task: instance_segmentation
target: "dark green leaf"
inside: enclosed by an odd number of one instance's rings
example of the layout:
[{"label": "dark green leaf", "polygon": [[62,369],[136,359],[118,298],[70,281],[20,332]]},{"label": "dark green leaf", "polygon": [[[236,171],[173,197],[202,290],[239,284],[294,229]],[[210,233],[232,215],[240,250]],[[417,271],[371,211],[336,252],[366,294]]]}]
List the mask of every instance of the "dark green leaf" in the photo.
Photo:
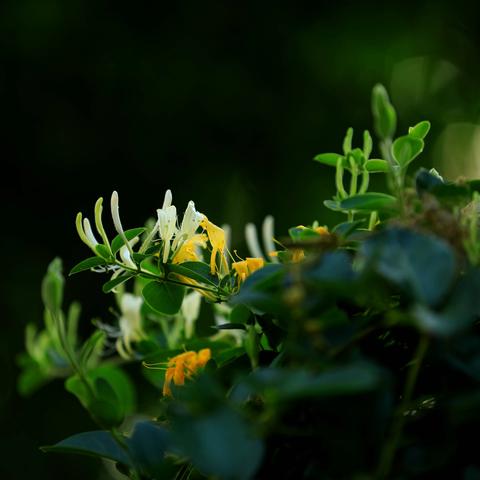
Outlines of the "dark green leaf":
[{"label": "dark green leaf", "polygon": [[151,308],[157,312],[168,315],[174,315],[180,310],[185,292],[185,288],[181,286],[165,282],[152,281],[145,286],[142,291],[142,294],[146,302]]},{"label": "dark green leaf", "polygon": [[383,231],[371,237],[363,244],[361,252],[366,261],[366,268],[374,270],[381,276],[409,294],[418,301],[432,306],[439,303],[450,289],[456,273],[455,256],[448,244],[439,238],[403,229],[394,228]]},{"label": "dark green leaf", "polygon": [[396,207],[397,201],[395,197],[386,194],[370,192],[372,193],[359,194],[352,196],[340,202],[340,207],[345,210],[353,210],[369,212],[374,211],[381,211],[392,210]]},{"label": "dark green leaf", "polygon": [[98,257],[91,257],[84,260],[80,262],[72,268],[69,274],[70,275],[72,275],[78,273],[82,271],[89,270],[94,267],[106,265],[107,263],[105,259],[97,256]]},{"label": "dark green leaf", "polygon": [[234,323],[228,322],[218,325],[212,326],[212,328],[219,330],[244,330],[246,329],[246,325],[242,323]]},{"label": "dark green leaf", "polygon": [[264,450],[262,442],[253,436],[248,426],[237,413],[225,407],[221,407],[206,416],[196,417],[179,417],[172,423],[172,437],[181,452],[188,457],[199,471],[207,475],[212,475],[222,479],[241,480],[246,480],[253,477],[260,464]]},{"label": "dark green leaf", "polygon": [[217,284],[216,278],[210,274],[210,266],[203,262],[194,262],[190,261],[179,264],[172,264],[168,265],[169,271],[178,275],[181,275],[194,280],[201,283],[205,283],[213,285]]},{"label": "dark green leaf", "polygon": [[[111,246],[113,254],[115,255],[125,243],[123,239],[120,235],[117,235],[113,240],[111,243]],[[141,235],[145,230],[145,228],[134,228],[125,231],[125,236],[129,242],[130,241],[137,236]]]},{"label": "dark green leaf", "polygon": [[45,452],[62,453],[71,453],[91,456],[99,458],[104,458],[119,462],[127,466],[131,466],[130,460],[124,450],[118,445],[109,432],[103,431],[92,431],[74,435],[52,446],[45,446],[40,449]]},{"label": "dark green leaf", "polygon": [[171,466],[165,459],[165,454],[170,444],[170,433],[160,426],[150,421],[142,421],[135,424],[134,430],[132,436],[127,439],[127,443],[137,466],[142,474],[151,478],[173,478],[167,473],[171,470]]},{"label": "dark green leaf", "polygon": [[107,282],[103,285],[102,290],[104,293],[108,293],[114,289],[118,286],[127,281],[135,276],[135,274],[129,273],[124,273],[113,279]]},{"label": "dark green leaf", "polygon": [[112,257],[109,250],[106,246],[102,244],[98,244],[95,248],[96,252],[102,257],[107,260],[110,260]]}]

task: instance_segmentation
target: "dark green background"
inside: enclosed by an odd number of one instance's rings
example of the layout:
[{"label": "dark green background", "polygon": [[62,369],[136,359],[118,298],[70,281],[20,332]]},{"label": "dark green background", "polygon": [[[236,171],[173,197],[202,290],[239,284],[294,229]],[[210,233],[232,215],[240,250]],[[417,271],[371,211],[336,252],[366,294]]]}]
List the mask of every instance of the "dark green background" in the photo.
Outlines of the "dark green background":
[{"label": "dark green background", "polygon": [[[436,140],[449,123],[479,123],[480,105],[479,18],[473,2],[300,2],[119,2],[74,0],[6,0],[0,8],[0,107],[2,122],[2,167],[1,210],[2,316],[0,354],[2,368],[0,473],[2,479],[51,478],[96,479],[96,461],[44,455],[36,447],[93,427],[90,420],[58,381],[25,400],[17,396],[15,356],[23,347],[23,329],[28,321],[41,322],[42,312],[39,285],[48,262],[59,254],[68,268],[89,254],[73,228],[75,215],[79,209],[91,216],[96,197],[108,197],[114,188],[120,192],[122,218],[126,227],[138,226],[161,205],[165,188],[171,188],[180,211],[190,199],[215,222],[232,224],[235,244],[242,250],[243,223],[250,221],[260,222],[267,213],[275,214],[279,237],[291,225],[319,220],[322,225],[333,219],[321,202],[333,194],[332,171],[311,161],[315,153],[340,150],[345,128],[353,126],[359,139],[362,129],[371,127],[370,92],[375,82],[385,83],[399,112],[399,131],[425,118],[433,122],[422,163],[434,164]],[[98,290],[103,279],[87,274],[67,280],[67,299],[79,299],[86,307],[82,331],[89,331],[88,318],[105,314],[109,299]]]}]

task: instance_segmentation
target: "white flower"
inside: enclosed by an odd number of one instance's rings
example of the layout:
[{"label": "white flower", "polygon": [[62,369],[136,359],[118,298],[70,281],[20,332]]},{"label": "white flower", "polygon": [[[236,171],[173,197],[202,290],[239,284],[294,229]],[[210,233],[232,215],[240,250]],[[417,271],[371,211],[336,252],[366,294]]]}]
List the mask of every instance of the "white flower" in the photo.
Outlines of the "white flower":
[{"label": "white flower", "polygon": [[141,297],[128,293],[124,293],[120,300],[120,305],[121,315],[119,319],[120,336],[116,341],[116,347],[119,354],[123,357],[128,359],[132,357],[134,353],[132,347],[132,342],[137,342],[144,338],[145,334],[142,327],[141,307],[143,303],[143,299]]},{"label": "white flower", "polygon": [[188,339],[192,337],[194,332],[194,324],[198,317],[200,312],[201,302],[202,295],[197,291],[193,290],[185,296],[181,308],[181,315],[183,316],[185,323],[184,327],[185,333],[185,337]]},{"label": "white flower", "polygon": [[119,211],[119,199],[117,191],[113,191],[111,198],[111,211],[112,217],[116,231],[120,235],[131,254],[134,254],[125,235],[120,218]]},{"label": "white flower", "polygon": [[175,250],[180,247],[186,241],[192,237],[195,233],[204,217],[204,215],[196,211],[195,206],[193,201],[189,201],[186,211],[185,211],[180,229],[177,231],[175,239],[171,247]]},{"label": "white flower", "polygon": [[163,240],[163,262],[167,263],[170,251],[170,243],[177,230],[176,224],[177,220],[176,206],[171,205],[164,209],[157,209],[158,221],[158,229],[160,238]]},{"label": "white flower", "polygon": [[262,251],[259,241],[256,226],[252,223],[248,223],[245,227],[245,236],[248,248],[252,256],[253,257],[266,259],[273,262],[278,262],[277,257],[271,257],[269,254],[275,250],[274,240],[274,220],[273,216],[269,215],[264,220],[262,226],[262,232],[263,244],[265,255]]}]

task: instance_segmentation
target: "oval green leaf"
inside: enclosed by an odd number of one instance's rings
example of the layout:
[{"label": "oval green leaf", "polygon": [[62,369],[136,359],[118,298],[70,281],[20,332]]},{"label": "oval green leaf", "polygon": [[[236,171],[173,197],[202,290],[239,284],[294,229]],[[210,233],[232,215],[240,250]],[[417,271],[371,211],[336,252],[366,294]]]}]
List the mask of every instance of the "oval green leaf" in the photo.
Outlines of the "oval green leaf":
[{"label": "oval green leaf", "polygon": [[[142,227],[140,228],[135,228],[127,230],[124,232],[127,239],[129,241],[136,237],[137,236],[142,234],[145,230],[146,229]],[[117,235],[113,240],[111,245],[112,251],[114,255],[125,243],[123,239],[120,235]]]},{"label": "oval green leaf", "polygon": [[185,288],[181,286],[165,282],[152,281],[145,286],[142,291],[142,294],[145,301],[151,308],[157,312],[168,315],[174,315],[180,310],[185,292]]},{"label": "oval green leaf", "polygon": [[338,159],[342,159],[343,157],[342,155],[335,153],[325,153],[323,154],[315,155],[314,160],[320,163],[330,166],[336,167]]},{"label": "oval green leaf", "polygon": [[410,127],[408,132],[409,136],[422,140],[425,138],[428,133],[430,129],[431,125],[429,121],[422,121],[417,124],[413,127]]},{"label": "oval green leaf", "polygon": [[379,211],[390,210],[394,208],[397,202],[396,198],[390,195],[372,192],[372,193],[359,194],[348,198],[340,202],[340,207],[345,210],[370,211]]},{"label": "oval green leaf", "polygon": [[69,274],[69,276],[99,266],[103,266],[107,264],[106,260],[104,258],[98,257],[90,257],[80,262],[72,268]]},{"label": "oval green leaf", "polygon": [[371,159],[366,162],[365,165],[366,170],[370,173],[384,173],[388,172],[389,168],[388,162],[384,160],[380,159]]},{"label": "oval green leaf", "polygon": [[405,168],[412,161],[423,151],[424,145],[424,140],[408,135],[397,138],[394,142],[392,148],[392,152],[395,159],[401,167]]}]

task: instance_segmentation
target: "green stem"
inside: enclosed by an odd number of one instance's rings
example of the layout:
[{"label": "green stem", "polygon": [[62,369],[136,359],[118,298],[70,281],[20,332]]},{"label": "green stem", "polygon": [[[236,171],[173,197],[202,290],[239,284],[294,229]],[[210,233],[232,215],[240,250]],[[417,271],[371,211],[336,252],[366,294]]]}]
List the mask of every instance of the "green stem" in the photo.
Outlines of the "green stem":
[{"label": "green stem", "polygon": [[390,435],[385,444],[380,456],[380,460],[376,478],[381,479],[388,478],[394,461],[396,451],[399,445],[402,435],[406,419],[404,414],[406,410],[411,402],[412,397],[422,363],[429,345],[429,337],[423,334],[420,338],[416,351],[410,365],[402,397],[402,401],[394,415]]},{"label": "green stem", "polygon": [[365,169],[362,174],[362,180],[359,192],[361,194],[363,194],[367,192],[369,185],[369,172]]},{"label": "green stem", "polygon": [[337,160],[336,170],[336,174],[335,178],[337,191],[339,195],[342,199],[347,198],[348,196],[347,192],[345,190],[343,183],[343,175],[344,171],[342,163],[342,159],[341,158]]},{"label": "green stem", "polygon": [[377,222],[378,216],[378,215],[377,211],[372,211],[370,215],[368,230],[371,231],[373,231]]}]

